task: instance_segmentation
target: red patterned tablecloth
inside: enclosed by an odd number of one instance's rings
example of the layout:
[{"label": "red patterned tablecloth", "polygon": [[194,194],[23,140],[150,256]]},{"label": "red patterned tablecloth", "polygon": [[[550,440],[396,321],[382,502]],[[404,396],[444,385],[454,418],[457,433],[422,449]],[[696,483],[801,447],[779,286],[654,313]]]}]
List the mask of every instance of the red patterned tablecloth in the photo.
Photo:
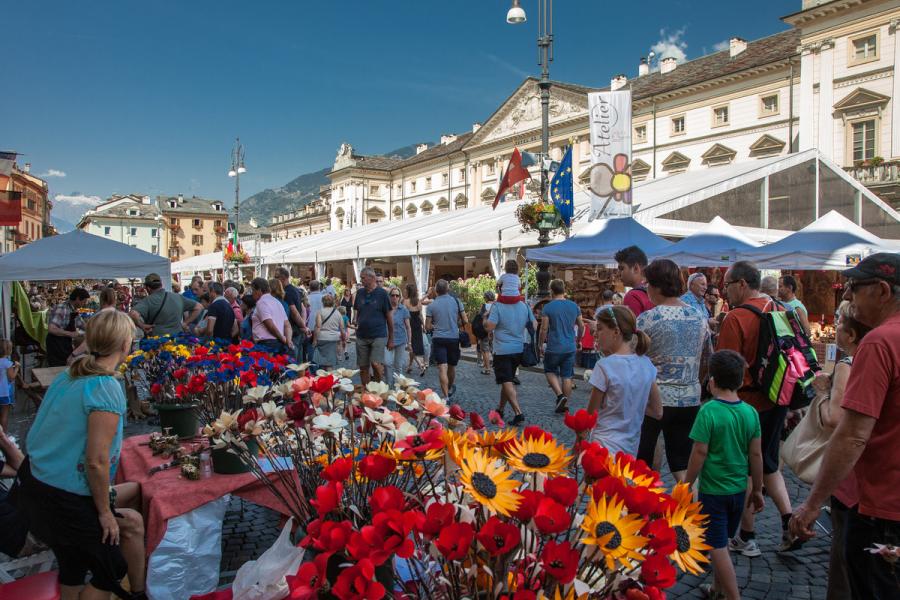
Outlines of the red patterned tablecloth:
[{"label": "red patterned tablecloth", "polygon": [[252,474],[225,475],[215,474],[208,478],[192,481],[181,476],[180,469],[176,467],[152,475],[148,474],[151,468],[167,462],[168,458],[153,456],[148,444],[149,434],[124,439],[116,478],[118,483],[132,481],[141,483],[146,535],[146,549],[148,558],[165,535],[168,520],[191,511],[227,494],[232,494],[287,515],[287,508]]}]

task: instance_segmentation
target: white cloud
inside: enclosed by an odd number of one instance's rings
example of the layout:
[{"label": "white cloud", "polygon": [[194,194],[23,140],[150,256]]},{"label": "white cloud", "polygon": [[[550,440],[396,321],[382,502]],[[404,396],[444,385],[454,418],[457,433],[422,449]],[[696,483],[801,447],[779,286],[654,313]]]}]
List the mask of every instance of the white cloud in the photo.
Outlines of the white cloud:
[{"label": "white cloud", "polygon": [[731,49],[730,48],[730,40],[724,40],[715,44],[713,47],[714,52],[719,52]]},{"label": "white cloud", "polygon": [[89,206],[95,206],[101,202],[101,198],[98,196],[89,196],[74,191],[71,195],[57,194],[54,198],[54,203],[61,203],[70,205]]},{"label": "white cloud", "polygon": [[50,169],[45,173],[42,174],[39,176],[45,178],[54,177],[62,178],[66,177],[66,173],[63,171],[55,169]]},{"label": "white cloud", "polygon": [[519,77],[524,79],[524,78],[534,74],[526,71],[508,62],[494,54],[486,52],[482,52],[483,55],[496,64],[505,70],[514,74]]},{"label": "white cloud", "polygon": [[660,39],[650,48],[656,55],[657,60],[668,57],[675,58],[678,63],[684,62],[687,58],[686,51],[688,46],[686,41],[683,40],[684,30],[683,28],[670,33],[665,29],[660,30]]}]

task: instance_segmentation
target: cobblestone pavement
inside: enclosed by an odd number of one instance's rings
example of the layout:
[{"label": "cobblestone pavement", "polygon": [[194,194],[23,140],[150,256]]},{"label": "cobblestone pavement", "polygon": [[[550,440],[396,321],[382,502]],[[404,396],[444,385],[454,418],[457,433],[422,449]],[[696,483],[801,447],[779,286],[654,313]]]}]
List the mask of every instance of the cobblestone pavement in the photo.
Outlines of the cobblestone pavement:
[{"label": "cobblestone pavement", "polygon": [[[830,537],[820,535],[795,552],[780,554],[775,551],[780,543],[781,527],[778,512],[770,501],[757,519],[757,539],[763,555],[754,559],[734,554],[738,582],[744,598],[758,599],[788,597],[798,600],[824,600],[829,556]],[[280,516],[271,510],[233,498],[229,506],[223,527],[221,573],[220,585],[229,584],[242,563],[256,558],[273,543],[279,531]],[[555,399],[542,374],[523,369],[519,375],[522,385],[518,386],[519,400],[528,424],[540,425],[567,443],[572,443],[575,437],[563,424],[561,417],[553,412]],[[475,362],[463,359],[457,370],[457,391],[453,401],[459,403],[466,411],[475,410],[485,416],[498,403],[499,389],[490,375],[483,375]],[[669,593],[670,598],[703,598],[699,584],[711,582],[711,574],[700,576],[683,575]],[[786,482],[793,505],[797,504],[807,495],[808,487],[787,471]],[[12,431],[23,437],[33,416],[33,410],[18,410],[12,421]],[[586,407],[589,394],[587,383],[579,379],[569,406],[573,410]],[[145,421],[128,425],[125,435],[135,435],[154,430],[153,424]],[[420,382],[435,389],[439,388],[436,368],[430,367]],[[350,361],[339,366],[353,366],[354,351],[350,348]],[[664,467],[663,474],[667,483],[671,485],[671,477]],[[823,516],[821,523],[830,530],[827,516]]]}]

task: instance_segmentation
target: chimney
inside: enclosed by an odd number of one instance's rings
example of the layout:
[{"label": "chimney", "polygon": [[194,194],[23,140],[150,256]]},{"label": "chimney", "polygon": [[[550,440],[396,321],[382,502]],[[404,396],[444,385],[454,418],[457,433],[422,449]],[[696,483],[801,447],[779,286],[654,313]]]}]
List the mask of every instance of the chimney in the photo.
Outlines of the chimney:
[{"label": "chimney", "polygon": [[641,77],[649,74],[649,65],[646,57],[642,57],[639,65],[638,76]]},{"label": "chimney", "polygon": [[421,143],[416,146],[416,153],[417,155],[423,152],[428,149],[428,144],[426,143]]},{"label": "chimney", "polygon": [[27,163],[27,161],[24,165],[23,170],[23,172],[28,173],[30,173],[31,165],[31,163]]},{"label": "chimney", "polygon": [[472,132],[474,133],[478,131],[481,128],[482,124],[478,122],[474,122],[472,128]]},{"label": "chimney", "polygon": [[618,90],[624,87],[627,83],[627,77],[623,74],[619,74],[611,79],[610,89],[613,91]]},{"label": "chimney", "polygon": [[441,145],[446,145],[456,141],[457,137],[456,135],[452,134],[442,134],[441,137]]},{"label": "chimney", "polygon": [[660,64],[660,73],[668,73],[676,69],[677,63],[676,59],[673,57],[666,57],[661,59]]},{"label": "chimney", "polygon": [[733,58],[742,53],[747,47],[747,42],[743,39],[738,37],[734,37],[729,40],[729,47],[730,57]]}]

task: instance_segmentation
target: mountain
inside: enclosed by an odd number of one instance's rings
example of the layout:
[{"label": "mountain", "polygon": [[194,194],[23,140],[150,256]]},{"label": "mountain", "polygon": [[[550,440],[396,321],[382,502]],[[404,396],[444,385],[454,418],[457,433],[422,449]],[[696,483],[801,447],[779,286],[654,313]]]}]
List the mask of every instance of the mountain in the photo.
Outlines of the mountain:
[{"label": "mountain", "polygon": [[[300,175],[282,187],[275,189],[266,189],[251,196],[241,202],[240,207],[240,217],[243,223],[248,222],[252,217],[261,225],[268,226],[273,216],[286,213],[300,208],[318,198],[320,186],[330,183],[327,175],[331,170],[330,166],[320,170]],[[416,143],[394,150],[382,155],[391,158],[408,158],[416,154]]]},{"label": "mountain", "polygon": [[69,194],[57,194],[52,198],[53,206],[50,216],[52,223],[60,233],[65,233],[74,229],[76,224],[84,213],[100,204],[101,200],[100,196],[89,196],[76,191]]}]

